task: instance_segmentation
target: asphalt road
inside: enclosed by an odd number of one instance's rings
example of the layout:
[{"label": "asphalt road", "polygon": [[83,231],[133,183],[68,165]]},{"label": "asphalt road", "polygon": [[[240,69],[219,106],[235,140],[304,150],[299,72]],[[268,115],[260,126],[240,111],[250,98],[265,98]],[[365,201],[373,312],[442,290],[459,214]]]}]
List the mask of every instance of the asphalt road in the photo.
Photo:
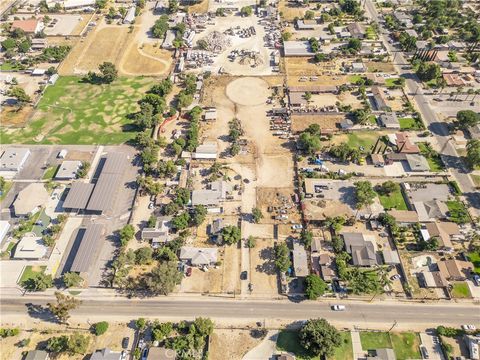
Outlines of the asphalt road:
[{"label": "asphalt road", "polygon": [[[421,82],[412,70],[410,64],[405,58],[402,52],[395,48],[389,43],[386,35],[382,34],[380,38],[383,42],[391,54],[394,54],[394,66],[399,74],[406,79],[406,90],[413,98],[428,128],[435,137],[440,147],[440,153],[443,161],[451,174],[459,184],[464,194],[465,198],[469,201],[475,212],[476,217],[480,214],[480,192],[477,191],[468,173],[469,171],[465,166],[452,143],[447,124],[441,122],[431,108],[427,98],[423,93]],[[366,6],[367,12],[374,21],[379,22],[379,17],[374,5],[371,0],[366,0]]]},{"label": "asphalt road", "polygon": [[[84,300],[78,309],[72,312],[72,320],[81,321],[95,321],[99,319],[110,319],[118,321],[126,321],[140,317],[159,318],[187,319],[201,316],[224,320],[250,320],[258,321],[266,319],[275,320],[296,321],[319,317],[325,318],[337,324],[346,325],[368,326],[378,324],[390,324],[397,322],[400,326],[408,324],[413,328],[435,326],[440,324],[456,326],[463,324],[480,324],[480,307],[470,303],[464,304],[432,304],[389,302],[342,302],[346,307],[346,311],[331,311],[330,306],[337,303],[335,300],[318,302],[307,301],[293,302],[286,300],[257,301],[251,300],[219,299],[163,298],[161,299],[120,299]],[[49,300],[26,297],[18,299],[3,299],[0,306],[0,315],[5,319],[16,319],[20,321],[31,319],[48,320],[49,314],[43,308]]]}]

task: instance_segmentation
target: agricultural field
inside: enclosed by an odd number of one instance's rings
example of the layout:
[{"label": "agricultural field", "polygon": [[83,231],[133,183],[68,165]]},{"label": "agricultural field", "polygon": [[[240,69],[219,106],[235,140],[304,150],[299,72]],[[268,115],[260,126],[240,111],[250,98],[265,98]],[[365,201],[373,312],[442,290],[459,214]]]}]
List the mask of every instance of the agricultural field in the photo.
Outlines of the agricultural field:
[{"label": "agricultural field", "polygon": [[138,108],[136,103],[153,83],[153,79],[140,77],[136,78],[121,78],[113,83],[106,85],[95,85],[83,82],[80,77],[68,76],[59,79],[55,85],[47,88],[43,97],[38,105],[38,109],[30,122],[20,129],[1,129],[0,133],[3,143],[44,144],[121,144],[135,137],[136,133],[127,116]]}]

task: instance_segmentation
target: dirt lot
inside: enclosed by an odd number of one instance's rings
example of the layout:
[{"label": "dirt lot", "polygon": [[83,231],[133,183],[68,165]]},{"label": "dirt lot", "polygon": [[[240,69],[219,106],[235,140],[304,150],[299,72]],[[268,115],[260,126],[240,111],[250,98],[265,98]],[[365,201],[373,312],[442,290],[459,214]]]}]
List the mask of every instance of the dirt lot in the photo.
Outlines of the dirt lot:
[{"label": "dirt lot", "polygon": [[238,360],[242,359],[245,354],[261,342],[261,339],[252,338],[250,331],[246,330],[215,330],[211,337],[209,356],[209,360],[223,360],[225,359]]},{"label": "dirt lot", "polygon": [[278,294],[277,273],[274,261],[274,246],[273,233],[271,237],[267,239],[257,238],[255,248],[251,249],[250,252],[251,282],[254,288],[253,295],[268,296],[273,296]]},{"label": "dirt lot", "polygon": [[295,6],[294,3],[287,0],[280,0],[278,6],[279,11],[282,15],[282,18],[287,21],[292,21],[296,18],[303,18],[306,11],[309,10],[309,7],[305,7]]},{"label": "dirt lot", "polygon": [[[55,326],[43,326],[40,328],[36,327],[35,331],[22,331],[18,336],[2,339],[0,343],[2,350],[0,354],[0,359],[5,360],[18,359],[22,358],[21,353],[24,351],[34,350],[39,344],[44,342],[53,336],[69,335],[73,334],[74,330],[65,331],[57,325]],[[96,337],[89,332],[84,326],[77,331],[90,336],[90,345],[87,352],[91,353],[98,349],[107,347],[115,351],[120,351],[122,338],[128,336],[133,340],[133,329],[128,328],[125,324],[109,324],[108,330],[104,335]],[[79,360],[85,357],[82,355],[63,354],[55,358],[58,360]],[[29,345],[23,348],[16,347],[14,344],[24,339],[30,339]],[[76,327],[76,324],[72,324],[71,327]]]},{"label": "dirt lot", "polygon": [[172,65],[172,57],[170,52],[154,47],[151,45],[145,45],[142,49],[137,48],[136,44],[132,43],[129,47],[128,51],[122,59],[120,66],[121,72],[127,75],[136,75],[140,74],[147,75],[161,75],[166,74]]},{"label": "dirt lot", "polygon": [[27,106],[19,111],[14,107],[4,107],[2,114],[1,126],[5,127],[10,127],[19,128],[23,127],[33,109],[31,106]]},{"label": "dirt lot", "polygon": [[390,62],[365,62],[368,72],[376,72],[391,73],[395,73],[394,65]]},{"label": "dirt lot", "polygon": [[270,188],[262,187],[257,189],[257,207],[259,207],[264,215],[264,217],[261,221],[261,223],[269,223],[269,224],[278,222],[271,218],[279,213],[275,212],[269,213],[267,210],[269,206],[280,209],[285,209],[288,217],[288,221],[294,221],[296,222],[300,220],[300,216],[297,210],[297,206],[293,203],[292,197],[294,193],[293,187],[285,188]]},{"label": "dirt lot", "polygon": [[318,124],[321,129],[336,129],[340,121],[344,119],[344,115],[333,114],[335,115],[293,115],[291,118],[292,123],[291,126],[293,133],[301,132],[305,129],[312,124]]}]

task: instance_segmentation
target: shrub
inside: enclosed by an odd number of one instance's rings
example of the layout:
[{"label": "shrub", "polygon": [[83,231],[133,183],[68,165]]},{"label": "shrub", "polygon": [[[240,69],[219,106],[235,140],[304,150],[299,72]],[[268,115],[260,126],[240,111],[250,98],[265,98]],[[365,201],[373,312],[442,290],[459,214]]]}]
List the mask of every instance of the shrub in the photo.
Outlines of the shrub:
[{"label": "shrub", "polygon": [[104,321],[101,322],[97,323],[94,326],[94,331],[95,335],[99,336],[107,332],[109,326],[108,322]]}]

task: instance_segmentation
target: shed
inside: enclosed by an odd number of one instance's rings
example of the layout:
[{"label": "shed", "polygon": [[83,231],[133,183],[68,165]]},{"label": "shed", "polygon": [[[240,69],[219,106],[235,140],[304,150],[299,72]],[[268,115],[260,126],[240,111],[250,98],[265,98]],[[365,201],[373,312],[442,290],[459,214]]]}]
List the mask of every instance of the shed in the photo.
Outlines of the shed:
[{"label": "shed", "polygon": [[132,5],[128,10],[123,21],[124,24],[132,24],[135,20],[136,6]]},{"label": "shed", "polygon": [[192,154],[192,158],[194,159],[213,160],[217,158],[217,153],[218,149],[217,144],[216,142],[205,142],[204,144],[200,145],[196,148],[194,153]]},{"label": "shed", "polygon": [[73,160],[64,160],[60,166],[59,166],[55,175],[55,179],[62,180],[70,180],[76,178],[78,170],[79,170],[82,164],[81,161]]}]

